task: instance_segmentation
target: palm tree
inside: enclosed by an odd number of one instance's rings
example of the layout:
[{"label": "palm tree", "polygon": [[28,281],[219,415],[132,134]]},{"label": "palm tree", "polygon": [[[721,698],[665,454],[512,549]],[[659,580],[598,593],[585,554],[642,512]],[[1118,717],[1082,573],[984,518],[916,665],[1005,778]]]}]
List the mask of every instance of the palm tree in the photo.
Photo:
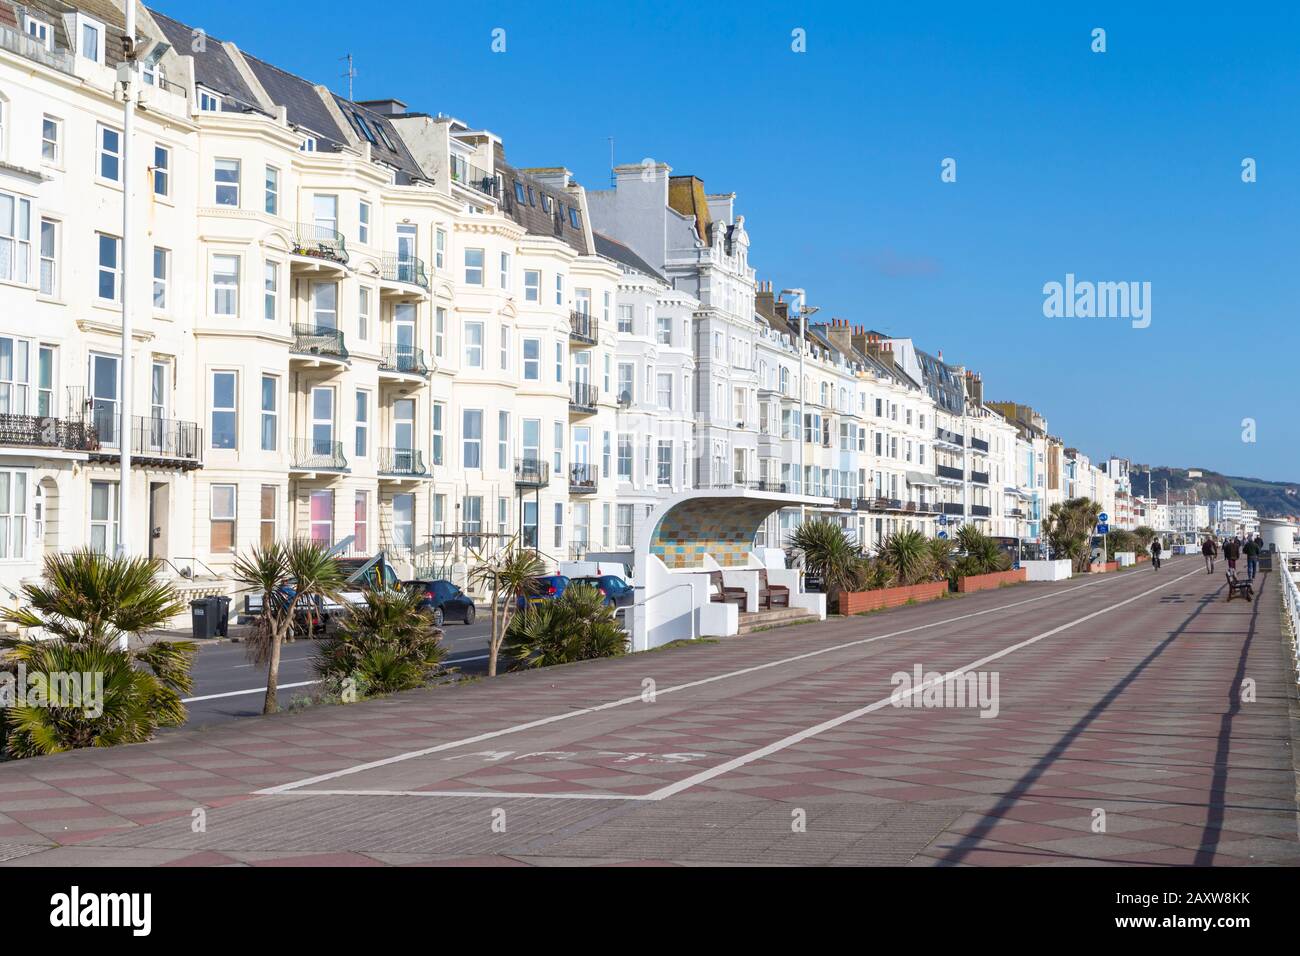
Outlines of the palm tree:
[{"label": "palm tree", "polygon": [[890,568],[894,577],[900,585],[912,585],[928,578],[932,568],[930,547],[923,534],[916,530],[905,530],[892,532],[879,546],[877,550],[876,559]]},{"label": "palm tree", "polygon": [[345,582],[345,577],[336,559],[324,545],[307,539],[296,539],[286,544],[274,543],[263,548],[255,548],[247,555],[236,560],[232,571],[245,590],[260,594],[262,598],[262,613],[246,646],[249,657],[254,663],[267,665],[268,672],[263,714],[275,713],[277,709],[278,672],[282,643],[293,627],[299,614],[314,615],[317,598],[337,598]]},{"label": "palm tree", "polygon": [[442,631],[434,625],[432,615],[420,607],[423,596],[419,590],[386,590],[370,592],[366,603],[353,605],[337,631],[322,641],[313,664],[316,673],[329,685],[337,689],[347,677],[355,679],[360,696],[401,691],[423,686],[437,671],[447,651],[441,643]]},{"label": "palm tree", "polygon": [[628,636],[618,624],[614,610],[596,589],[588,585],[575,584],[568,587],[558,599],[536,603],[514,617],[507,638],[508,653],[520,665],[538,667],[622,655],[628,651]]},{"label": "palm tree", "polygon": [[1075,571],[1085,571],[1091,559],[1090,541],[1101,512],[1101,505],[1085,497],[1080,497],[1053,504],[1044,522],[1044,532],[1054,552],[1065,555],[1071,559]]},{"label": "palm tree", "polygon": [[937,581],[949,579],[954,563],[954,542],[950,539],[937,537],[928,540],[927,545],[929,552],[931,572],[931,580]]},{"label": "palm tree", "polygon": [[517,536],[508,541],[505,546],[489,557],[479,552],[474,555],[475,565],[469,580],[491,596],[491,629],[488,660],[488,676],[496,676],[499,652],[520,598],[535,592],[537,579],[545,573],[545,565],[537,551],[521,547]]},{"label": "palm tree", "polygon": [[[142,557],[109,557],[87,549],[46,556],[40,582],[22,586],[25,608],[4,611],[0,619],[33,633],[0,639],[0,648],[9,651],[8,664],[25,667],[28,687],[41,689],[49,706],[22,705],[8,709],[6,750],[13,756],[30,756],[80,748],[150,740],[159,726],[180,726],[187,715],[181,696],[191,690],[190,664],[198,646],[192,641],[157,641],[131,649],[128,639],[162,627],[186,608],[173,586],[157,578],[159,563]],[[77,700],[64,699],[62,675],[96,675],[96,687],[82,687]]]},{"label": "palm tree", "polygon": [[839,591],[852,590],[860,585],[862,571],[861,566],[862,554],[851,534],[835,522],[824,518],[814,518],[803,522],[788,536],[787,546],[802,554],[805,571],[821,578],[829,600],[838,602]]}]

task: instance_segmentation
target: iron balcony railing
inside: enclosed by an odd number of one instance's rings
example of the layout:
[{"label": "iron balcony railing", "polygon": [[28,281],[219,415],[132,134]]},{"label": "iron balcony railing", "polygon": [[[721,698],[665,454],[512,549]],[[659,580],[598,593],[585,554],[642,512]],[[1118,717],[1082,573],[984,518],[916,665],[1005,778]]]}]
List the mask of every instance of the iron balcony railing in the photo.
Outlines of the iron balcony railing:
[{"label": "iron balcony railing", "polygon": [[424,376],[429,374],[430,368],[426,362],[424,350],[416,346],[389,344],[383,346],[379,368],[381,371],[394,372]]},{"label": "iron balcony railing", "polygon": [[378,451],[378,469],[381,474],[411,477],[420,477],[427,474],[423,460],[422,451],[417,449],[380,447]]},{"label": "iron balcony railing", "polygon": [[940,477],[945,477],[957,480],[962,480],[964,476],[960,468],[944,465],[935,465],[935,474]]},{"label": "iron balcony railing", "polygon": [[970,505],[970,512],[972,516],[991,516],[991,510],[990,506],[984,505]]},{"label": "iron balcony railing", "polygon": [[534,487],[546,487],[549,483],[549,462],[534,458],[525,457],[514,459],[514,481],[517,486]]},{"label": "iron balcony railing", "polygon": [[342,441],[314,438],[295,438],[290,441],[290,454],[293,467],[302,470],[325,471],[346,471],[349,465],[343,454]]},{"label": "iron balcony railing", "polygon": [[940,504],[941,513],[948,515],[965,515],[964,504],[953,502],[944,502]]},{"label": "iron balcony railing", "polygon": [[974,450],[985,452],[989,451],[989,445],[988,441],[981,439],[972,437],[970,440],[970,447]]},{"label": "iron balcony railing", "polygon": [[334,229],[314,223],[296,223],[292,254],[302,256],[332,261],[345,266],[350,260],[343,235]]},{"label": "iron balcony railing", "polygon": [[381,274],[384,279],[418,286],[423,289],[427,290],[430,284],[424,261],[418,257],[401,255],[393,253],[385,253],[381,260]]},{"label": "iron balcony railing", "polygon": [[598,320],[588,313],[574,310],[570,314],[570,340],[575,342],[596,345],[598,337]]},{"label": "iron balcony railing", "polygon": [[92,442],[97,442],[93,429],[87,422],[74,419],[62,419],[49,416],[7,414],[0,414],[0,445],[7,446],[36,447],[77,451],[89,450]]},{"label": "iron balcony railing", "polygon": [[570,490],[576,492],[594,492],[597,487],[598,469],[590,463],[575,463],[570,465],[569,472],[569,480]]},{"label": "iron balcony railing", "polygon": [[595,386],[586,382],[571,382],[570,407],[573,410],[595,412],[597,407],[599,393]]},{"label": "iron balcony railing", "polygon": [[939,505],[933,502],[923,500],[916,502],[916,510],[921,513],[927,513],[932,514],[940,512]]},{"label": "iron balcony railing", "polygon": [[936,428],[936,440],[957,446],[964,446],[964,440],[963,436],[946,429],[940,428]]},{"label": "iron balcony railing", "polygon": [[342,331],[333,327],[308,324],[294,324],[292,328],[294,352],[310,355],[318,355],[345,360],[350,358]]},{"label": "iron balcony railing", "polygon": [[869,510],[880,511],[899,511],[903,510],[903,501],[897,498],[881,497],[875,497],[871,501]]},{"label": "iron balcony railing", "polygon": [[202,464],[203,430],[196,422],[132,415],[129,425],[123,430],[121,417],[108,407],[91,409],[88,417],[87,450],[95,457],[119,457],[125,432],[133,458],[174,463],[184,468],[196,468]]},{"label": "iron balcony railing", "polygon": [[989,473],[981,471],[971,470],[970,475],[970,480],[975,483],[987,485],[989,482]]},{"label": "iron balcony railing", "polygon": [[451,170],[451,181],[467,186],[494,198],[499,198],[500,192],[498,180],[493,174],[467,163],[461,164],[453,163]]}]

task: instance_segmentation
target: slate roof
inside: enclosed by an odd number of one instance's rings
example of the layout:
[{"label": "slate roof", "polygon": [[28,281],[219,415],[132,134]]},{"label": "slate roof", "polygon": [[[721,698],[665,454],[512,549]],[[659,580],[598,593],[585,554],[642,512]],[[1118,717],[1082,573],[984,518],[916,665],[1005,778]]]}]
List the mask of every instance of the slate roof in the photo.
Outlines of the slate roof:
[{"label": "slate roof", "polygon": [[235,102],[223,100],[223,110],[240,112],[257,107],[257,96],[246,83],[226,49],[219,40],[209,35],[200,50],[193,51],[192,28],[150,8],[149,13],[174,49],[182,55],[191,55],[194,59],[195,78],[197,83],[221,95],[234,98]]},{"label": "slate roof", "polygon": [[917,348],[916,354],[922,370],[924,386],[939,407],[953,414],[961,414],[964,407],[964,385],[956,368]]},{"label": "slate roof", "polygon": [[671,285],[665,277],[630,248],[624,244],[604,234],[592,231],[596,254],[621,264],[635,271],[640,272],[666,285]]},{"label": "slate roof", "polygon": [[64,15],[80,11],[105,25],[104,51],[106,65],[115,68],[123,57],[124,16],[111,0],[85,0],[75,5],[57,0],[26,0],[20,3],[0,0],[0,23],[19,33],[23,32],[21,13],[27,13],[51,26],[52,47],[57,52],[68,54],[73,53],[73,43],[62,20]]},{"label": "slate roof", "polygon": [[[573,198],[563,190],[544,185],[540,180],[512,166],[506,161],[502,145],[498,142],[495,147],[494,170],[502,179],[501,210],[531,234],[559,238],[582,255],[591,254],[592,250],[588,248],[580,210],[577,228],[570,221],[569,211],[573,204]],[[518,202],[515,183],[521,183],[524,193],[524,202]],[[551,208],[549,213],[545,207],[543,196],[550,198]]]}]

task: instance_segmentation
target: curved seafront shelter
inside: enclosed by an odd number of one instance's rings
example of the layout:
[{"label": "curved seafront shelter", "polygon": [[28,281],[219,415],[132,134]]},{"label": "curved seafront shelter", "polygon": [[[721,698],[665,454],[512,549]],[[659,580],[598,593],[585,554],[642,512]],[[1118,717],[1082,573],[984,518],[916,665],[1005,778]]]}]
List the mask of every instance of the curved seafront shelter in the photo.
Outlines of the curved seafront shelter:
[{"label": "curved seafront shelter", "polygon": [[824,505],[822,500],[775,492],[735,488],[683,492],[660,503],[643,524],[634,551],[635,579],[643,591],[631,620],[634,650],[646,650],[675,640],[706,635],[729,636],[738,633],[740,604],[714,599],[719,576],[724,587],[745,589],[745,612],[759,611],[760,580],[765,575],[769,585],[789,587],[790,608],[804,608],[824,619],[825,595],[803,592],[800,570],[785,568],[784,552],[777,548],[755,549],[754,539],[767,518],[783,508]]}]

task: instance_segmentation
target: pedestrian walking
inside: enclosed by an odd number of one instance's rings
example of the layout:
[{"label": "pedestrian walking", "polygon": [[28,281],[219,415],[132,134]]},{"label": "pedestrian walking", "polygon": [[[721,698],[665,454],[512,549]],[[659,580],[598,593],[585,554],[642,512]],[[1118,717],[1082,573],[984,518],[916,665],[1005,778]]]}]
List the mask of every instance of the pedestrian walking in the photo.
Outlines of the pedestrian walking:
[{"label": "pedestrian walking", "polygon": [[1241,548],[1246,557],[1247,580],[1253,582],[1258,569],[1258,560],[1261,550],[1260,541],[1257,537],[1253,539],[1248,537],[1245,544]]},{"label": "pedestrian walking", "polygon": [[1205,560],[1207,574],[1213,574],[1215,562],[1218,552],[1217,543],[1213,537],[1207,536],[1204,540],[1201,550]]},{"label": "pedestrian walking", "polygon": [[1241,546],[1236,538],[1228,538],[1223,545],[1223,556],[1227,564],[1229,571],[1235,575],[1238,560],[1241,553]]},{"label": "pedestrian walking", "polygon": [[1150,547],[1151,552],[1153,569],[1159,570],[1161,562],[1162,544],[1158,536],[1152,539]]}]

